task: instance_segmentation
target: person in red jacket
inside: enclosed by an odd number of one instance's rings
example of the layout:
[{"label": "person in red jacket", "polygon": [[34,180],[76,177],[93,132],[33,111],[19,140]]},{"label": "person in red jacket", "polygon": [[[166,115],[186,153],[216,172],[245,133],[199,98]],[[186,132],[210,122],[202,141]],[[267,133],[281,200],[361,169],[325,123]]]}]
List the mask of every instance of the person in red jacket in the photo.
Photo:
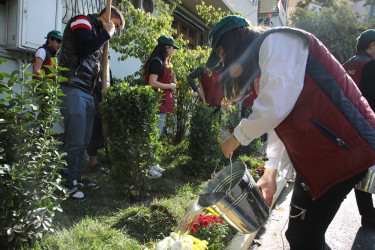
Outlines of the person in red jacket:
[{"label": "person in red jacket", "polygon": [[245,18],[231,14],[220,20],[208,34],[212,50],[206,66],[213,69],[221,60],[224,64],[221,81],[228,101],[238,101],[247,96],[256,77],[260,74],[258,95],[254,102],[251,115],[241,121],[234,131],[222,144],[222,151],[229,159],[239,144],[246,145],[263,134],[268,133],[267,160],[264,173],[257,183],[267,203],[271,205],[276,189],[276,174],[285,150],[297,173],[292,196],[288,228],[285,234],[291,249],[325,249],[325,233],[343,201],[356,184],[365,176],[369,168],[375,164],[375,115],[354,82],[335,58],[328,50],[314,35],[303,30],[284,27],[269,29],[251,25]]},{"label": "person in red jacket", "polygon": [[[45,44],[37,49],[34,56],[33,70],[33,74],[35,74],[32,79],[42,80],[41,73],[42,69],[46,75],[51,73],[47,66],[54,68],[56,68],[51,59],[56,56],[57,51],[60,49],[61,43],[63,37],[60,31],[52,30],[47,35],[46,39],[47,39]],[[38,94],[39,98],[37,103],[40,107],[40,114],[38,115],[38,119],[44,118],[46,105],[45,100],[45,93],[41,92]],[[49,77],[54,81],[56,77]],[[44,86],[39,86],[42,88]]]},{"label": "person in red jacket", "polygon": [[[363,32],[358,38],[356,49],[356,54],[342,65],[346,71],[352,78],[360,89],[363,95],[366,99],[373,110],[375,110],[375,39],[375,30],[371,29]],[[362,217],[361,221],[363,227],[371,228],[375,228],[375,210],[373,203],[372,194],[359,190],[355,189],[355,193],[357,202],[358,209]]]},{"label": "person in red jacket", "polygon": [[[178,49],[180,48],[174,44],[174,38],[163,35],[158,38],[158,45],[154,49],[146,62],[145,67],[145,84],[150,86],[160,95],[160,99],[159,114],[160,118],[158,122],[158,129],[159,137],[161,136],[163,129],[167,113],[174,112],[174,103],[173,92],[176,88],[176,78],[172,75],[170,67],[170,60],[174,53],[174,49]],[[165,170],[158,165],[150,166],[150,171],[151,177],[156,178],[161,177],[161,173]]]},{"label": "person in red jacket", "polygon": [[43,46],[38,48],[35,53],[34,58],[33,68],[33,72],[37,77],[40,76],[40,70],[42,69],[44,70],[46,75],[50,73],[50,70],[44,65],[52,66],[50,67],[55,67],[50,59],[55,56],[57,52],[60,48],[63,37],[60,31],[54,30],[53,30],[48,33],[46,38],[47,38],[46,42]]},{"label": "person in red jacket", "polygon": [[[214,111],[215,113],[220,111],[223,97],[220,84],[221,70],[222,66],[218,66],[210,70],[199,67],[189,74],[187,78],[190,85],[194,91],[198,93],[198,95],[203,103],[207,103],[209,106],[216,107]],[[198,88],[195,82],[196,77],[199,81],[200,88]]]}]

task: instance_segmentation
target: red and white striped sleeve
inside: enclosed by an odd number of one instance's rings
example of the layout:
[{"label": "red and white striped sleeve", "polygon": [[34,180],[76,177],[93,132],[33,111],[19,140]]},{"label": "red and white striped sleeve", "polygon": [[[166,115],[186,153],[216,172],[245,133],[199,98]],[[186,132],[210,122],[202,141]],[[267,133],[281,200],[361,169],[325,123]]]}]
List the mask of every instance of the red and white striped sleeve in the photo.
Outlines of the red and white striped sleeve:
[{"label": "red and white striped sleeve", "polygon": [[80,16],[76,18],[71,22],[71,23],[70,27],[73,32],[75,29],[82,28],[89,30],[91,33],[92,26],[88,18],[84,16]]}]

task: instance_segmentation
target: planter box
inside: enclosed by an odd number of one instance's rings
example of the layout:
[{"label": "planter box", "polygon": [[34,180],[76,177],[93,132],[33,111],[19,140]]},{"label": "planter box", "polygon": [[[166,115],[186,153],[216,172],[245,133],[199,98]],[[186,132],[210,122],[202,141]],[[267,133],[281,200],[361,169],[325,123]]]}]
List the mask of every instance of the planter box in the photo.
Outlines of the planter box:
[{"label": "planter box", "polygon": [[[229,246],[228,249],[233,250],[245,250],[249,249],[249,248],[257,234],[259,230],[259,229],[254,232],[250,234],[244,234],[240,232],[239,231],[235,237],[234,237]],[[273,198],[272,207],[272,209],[275,203],[285,186],[286,186],[287,182],[284,178],[280,177],[277,180],[277,189],[275,194]]]}]

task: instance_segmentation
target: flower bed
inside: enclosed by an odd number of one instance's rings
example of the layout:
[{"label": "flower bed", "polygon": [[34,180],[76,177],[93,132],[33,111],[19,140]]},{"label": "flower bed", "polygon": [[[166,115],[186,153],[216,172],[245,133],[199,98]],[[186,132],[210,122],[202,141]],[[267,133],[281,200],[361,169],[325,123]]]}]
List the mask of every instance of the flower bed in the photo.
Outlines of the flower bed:
[{"label": "flower bed", "polygon": [[190,231],[190,234],[185,236],[183,235],[181,236],[173,232],[167,237],[155,244],[155,243],[150,242],[145,245],[145,249],[167,250],[190,249],[225,249],[229,242],[230,242],[237,232],[234,228],[233,228],[227,223],[220,219],[218,214],[209,208],[205,208],[203,212],[198,217]]}]

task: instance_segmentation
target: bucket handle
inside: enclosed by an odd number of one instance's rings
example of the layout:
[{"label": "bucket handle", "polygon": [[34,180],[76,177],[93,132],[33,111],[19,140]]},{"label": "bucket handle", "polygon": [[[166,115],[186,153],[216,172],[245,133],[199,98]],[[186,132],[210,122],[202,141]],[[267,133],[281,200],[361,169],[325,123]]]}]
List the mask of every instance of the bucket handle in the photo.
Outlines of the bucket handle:
[{"label": "bucket handle", "polygon": [[221,154],[219,159],[217,163],[216,164],[215,168],[212,174],[211,175],[212,180],[216,175],[216,170],[220,161],[221,161],[221,159],[224,154]]},{"label": "bucket handle", "polygon": [[[230,159],[230,171],[231,169],[230,178],[230,183],[229,188],[230,189],[226,190],[226,195],[231,196],[233,199],[233,197],[230,192],[231,192],[232,188],[231,189],[232,179],[232,160],[231,158],[233,157],[228,158]],[[221,154],[221,155],[218,162],[217,163],[213,172],[211,175],[212,180],[216,175],[216,170],[221,159],[221,157],[225,154]]]}]

